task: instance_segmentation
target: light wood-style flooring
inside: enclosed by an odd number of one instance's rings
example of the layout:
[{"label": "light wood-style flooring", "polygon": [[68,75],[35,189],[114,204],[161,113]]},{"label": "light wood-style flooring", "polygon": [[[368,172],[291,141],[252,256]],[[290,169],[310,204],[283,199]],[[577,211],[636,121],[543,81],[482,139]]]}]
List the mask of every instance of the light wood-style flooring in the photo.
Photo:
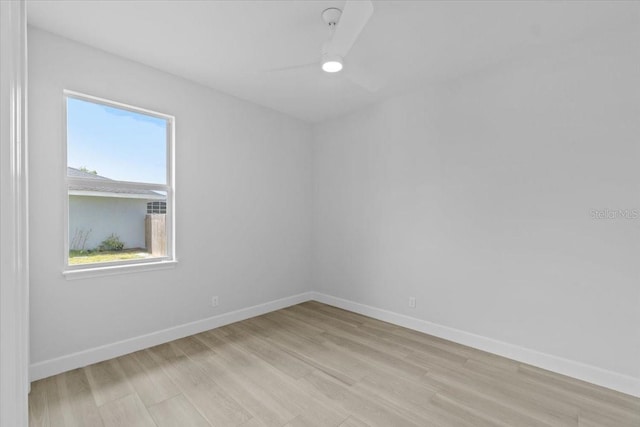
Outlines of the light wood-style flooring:
[{"label": "light wood-style flooring", "polygon": [[408,426],[582,426],[640,426],[640,399],[629,396],[420,333],[315,302],[309,302],[35,382],[30,397],[30,426],[159,426],[244,426],[298,426],[385,427]]}]

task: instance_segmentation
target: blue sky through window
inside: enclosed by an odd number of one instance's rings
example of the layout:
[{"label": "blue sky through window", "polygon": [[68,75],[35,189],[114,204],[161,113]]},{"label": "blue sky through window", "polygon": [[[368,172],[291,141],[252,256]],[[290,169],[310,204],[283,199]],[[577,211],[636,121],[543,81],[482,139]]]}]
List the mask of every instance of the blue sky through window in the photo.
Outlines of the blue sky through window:
[{"label": "blue sky through window", "polygon": [[99,175],[115,180],[162,184],[166,184],[167,120],[76,98],[67,97],[67,165],[76,168],[85,167],[90,170],[95,170]]}]

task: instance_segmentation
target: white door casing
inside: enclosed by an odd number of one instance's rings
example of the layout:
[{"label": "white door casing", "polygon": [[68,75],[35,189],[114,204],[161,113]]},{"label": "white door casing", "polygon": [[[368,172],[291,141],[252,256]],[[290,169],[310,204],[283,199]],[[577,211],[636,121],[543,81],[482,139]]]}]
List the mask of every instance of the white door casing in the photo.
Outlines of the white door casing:
[{"label": "white door casing", "polygon": [[26,113],[26,85],[27,81],[26,56],[26,5],[24,0],[0,1],[0,294],[0,427],[19,427],[28,425],[28,395],[29,387],[28,366],[29,362],[28,307],[28,195]]}]

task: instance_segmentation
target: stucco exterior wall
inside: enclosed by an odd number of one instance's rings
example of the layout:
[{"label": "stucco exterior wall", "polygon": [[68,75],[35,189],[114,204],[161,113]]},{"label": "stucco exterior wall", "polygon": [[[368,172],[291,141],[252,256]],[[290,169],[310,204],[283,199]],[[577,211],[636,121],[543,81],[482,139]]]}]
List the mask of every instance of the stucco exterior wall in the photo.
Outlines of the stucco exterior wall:
[{"label": "stucco exterior wall", "polygon": [[[146,201],[139,199],[70,195],[69,200],[69,237],[70,249],[94,249],[105,239],[113,233],[117,234],[121,241],[125,243],[125,248],[145,248],[145,226],[144,221],[146,213]],[[78,241],[79,233],[89,233],[83,245]]]}]

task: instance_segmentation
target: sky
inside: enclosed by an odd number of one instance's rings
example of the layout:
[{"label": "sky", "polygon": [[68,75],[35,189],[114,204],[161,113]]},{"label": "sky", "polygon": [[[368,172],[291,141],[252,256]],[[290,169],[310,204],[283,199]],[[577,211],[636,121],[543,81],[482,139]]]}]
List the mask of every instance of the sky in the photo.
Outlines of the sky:
[{"label": "sky", "polygon": [[167,120],[74,98],[67,97],[67,165],[78,169],[85,166],[88,170],[95,170],[99,175],[116,180],[160,184],[166,184],[166,166]]}]

